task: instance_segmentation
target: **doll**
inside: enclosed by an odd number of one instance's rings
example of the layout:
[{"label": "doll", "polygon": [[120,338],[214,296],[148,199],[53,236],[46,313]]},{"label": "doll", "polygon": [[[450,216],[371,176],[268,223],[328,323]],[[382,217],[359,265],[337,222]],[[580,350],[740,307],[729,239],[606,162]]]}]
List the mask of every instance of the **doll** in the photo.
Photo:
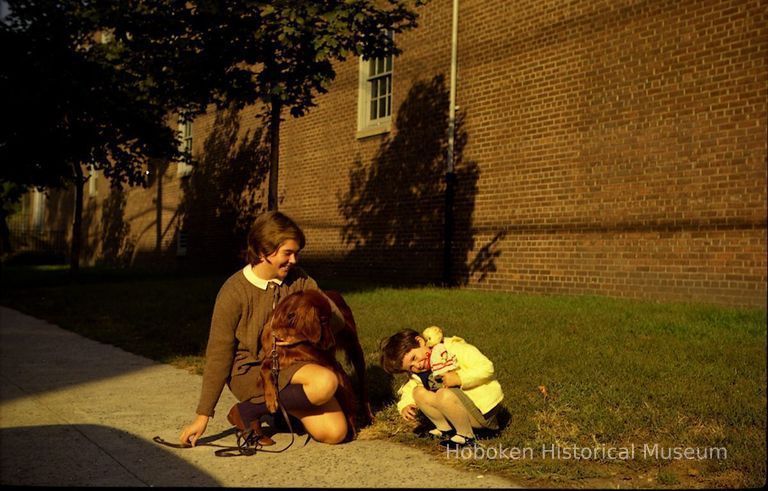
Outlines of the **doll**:
[{"label": "doll", "polygon": [[458,368],[456,357],[448,351],[443,343],[443,333],[441,328],[437,326],[430,326],[423,331],[422,335],[426,342],[427,347],[431,348],[430,361],[431,372],[435,381],[442,384],[442,375]]}]

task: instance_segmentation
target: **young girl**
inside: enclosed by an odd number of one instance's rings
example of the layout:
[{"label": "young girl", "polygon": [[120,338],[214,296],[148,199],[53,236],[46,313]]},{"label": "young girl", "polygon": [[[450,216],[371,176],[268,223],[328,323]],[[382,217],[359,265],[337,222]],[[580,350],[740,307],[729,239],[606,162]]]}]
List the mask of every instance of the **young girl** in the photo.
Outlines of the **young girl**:
[{"label": "young girl", "polygon": [[445,348],[456,357],[458,369],[442,374],[442,387],[433,392],[424,387],[423,379],[418,375],[430,371],[430,350],[424,338],[414,330],[405,329],[385,339],[382,343],[381,365],[385,371],[391,374],[406,372],[411,374],[410,380],[397,392],[401,397],[396,407],[405,420],[415,421],[418,409],[433,422],[436,428],[431,434],[442,437],[441,445],[462,447],[476,444],[474,428],[498,429],[496,413],[503,396],[501,387],[494,375],[493,363],[474,346],[457,337],[449,337],[444,340]]},{"label": "young girl", "polygon": [[[265,349],[259,346],[260,333],[273,309],[281,299],[296,291],[318,288],[316,282],[297,266],[299,253],[306,243],[303,231],[289,218],[280,212],[267,212],[257,218],[248,235],[248,264],[229,278],[222,286],[216,298],[206,352],[201,393],[195,419],[183,429],[180,438],[182,444],[195,444],[205,431],[225,384],[240,402],[229,411],[228,420],[242,430],[250,429],[260,433],[259,417],[267,414],[258,364],[265,355]],[[339,443],[346,438],[348,430],[345,416],[334,396],[337,386],[337,377],[330,369],[311,363],[298,363],[279,373],[280,399],[287,412],[300,420],[308,433],[316,440],[327,443]],[[331,301],[333,312],[331,324],[335,332],[345,326],[342,314]],[[267,438],[262,438],[259,443],[268,444],[272,442]]]}]

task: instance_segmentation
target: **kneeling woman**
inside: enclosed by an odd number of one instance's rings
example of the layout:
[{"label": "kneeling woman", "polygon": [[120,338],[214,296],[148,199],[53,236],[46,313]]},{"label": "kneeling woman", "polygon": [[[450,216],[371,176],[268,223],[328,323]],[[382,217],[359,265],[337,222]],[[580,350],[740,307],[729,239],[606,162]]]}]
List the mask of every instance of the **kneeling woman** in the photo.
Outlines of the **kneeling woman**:
[{"label": "kneeling woman", "polygon": [[[303,232],[291,219],[279,212],[267,212],[257,218],[248,235],[248,265],[226,280],[216,297],[206,352],[201,393],[195,419],[183,429],[180,438],[182,444],[195,444],[205,431],[225,384],[240,402],[229,411],[228,420],[242,429],[258,429],[259,417],[267,413],[258,364],[264,355],[264,350],[259,345],[260,333],[273,309],[281,299],[297,291],[318,288],[317,283],[297,266],[299,253],[306,243]],[[344,413],[334,396],[338,384],[336,374],[324,367],[311,363],[295,364],[279,374],[280,400],[287,412],[300,420],[307,432],[317,441],[334,444],[344,441],[349,430]],[[345,326],[342,314],[331,301],[333,308],[331,325],[335,332]]]}]

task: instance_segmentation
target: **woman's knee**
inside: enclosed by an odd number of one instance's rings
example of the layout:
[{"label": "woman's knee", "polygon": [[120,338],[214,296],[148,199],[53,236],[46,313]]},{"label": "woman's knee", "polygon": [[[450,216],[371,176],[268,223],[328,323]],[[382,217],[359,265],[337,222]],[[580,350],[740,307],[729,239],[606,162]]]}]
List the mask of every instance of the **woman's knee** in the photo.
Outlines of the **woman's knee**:
[{"label": "woman's knee", "polygon": [[318,377],[309,384],[312,395],[308,394],[308,396],[313,404],[322,404],[334,397],[338,387],[338,378],[335,373],[327,369],[318,372]]},{"label": "woman's knee", "polygon": [[329,444],[341,444],[346,438],[348,431],[346,423],[343,424],[327,425],[311,434],[312,438],[319,442]]},{"label": "woman's knee", "polygon": [[328,403],[310,412],[303,411],[296,414],[300,419],[306,430],[316,441],[329,444],[337,444],[343,442],[346,438],[348,431],[347,419],[336,400],[332,398]]},{"label": "woman's knee", "polygon": [[338,387],[338,376],[331,370],[319,365],[310,364],[303,367],[297,371],[291,381],[293,383],[299,383],[303,385],[306,394],[311,403],[315,405],[321,405],[329,401],[334,395]]}]

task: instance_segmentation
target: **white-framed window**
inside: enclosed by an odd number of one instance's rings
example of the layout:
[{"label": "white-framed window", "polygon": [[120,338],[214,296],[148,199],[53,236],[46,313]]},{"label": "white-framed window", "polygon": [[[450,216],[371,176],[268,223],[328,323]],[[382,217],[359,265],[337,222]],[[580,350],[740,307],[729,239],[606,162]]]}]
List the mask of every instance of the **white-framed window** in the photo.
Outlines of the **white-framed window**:
[{"label": "white-framed window", "polygon": [[393,62],[393,55],[368,60],[360,56],[359,69],[358,125],[357,137],[361,138],[390,131],[391,127],[393,85],[392,86]]},{"label": "white-framed window", "polygon": [[190,174],[192,170],[193,166],[188,163],[191,159],[192,155],[193,135],[193,121],[186,121],[180,116],[178,126],[181,139],[180,151],[183,152],[188,160],[178,162],[177,171],[177,175],[182,177]]},{"label": "white-framed window", "polygon": [[92,166],[89,168],[88,191],[90,197],[94,197],[98,195],[97,176],[97,172]]}]

